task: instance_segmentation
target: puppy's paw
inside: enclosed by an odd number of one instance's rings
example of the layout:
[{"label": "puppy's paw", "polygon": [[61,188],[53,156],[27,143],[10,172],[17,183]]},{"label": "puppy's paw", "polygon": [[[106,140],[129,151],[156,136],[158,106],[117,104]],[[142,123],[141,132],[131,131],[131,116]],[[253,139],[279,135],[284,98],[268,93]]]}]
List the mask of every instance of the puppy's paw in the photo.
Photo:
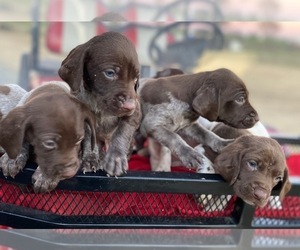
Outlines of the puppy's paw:
[{"label": "puppy's paw", "polygon": [[177,157],[182,161],[183,165],[190,169],[192,168],[197,169],[199,169],[203,167],[204,163],[204,159],[203,155],[196,151],[196,150],[187,148],[189,149],[186,150]]},{"label": "puppy's paw", "polygon": [[18,155],[16,159],[10,159],[6,153],[0,158],[0,167],[2,170],[4,176],[11,176],[13,179],[25,166],[27,161],[27,157],[26,156],[22,154]]},{"label": "puppy's paw", "polygon": [[123,154],[117,151],[113,150],[109,150],[106,155],[104,159],[103,168],[107,173],[110,176],[120,176],[124,174],[128,169],[128,163],[127,154]]},{"label": "puppy's paw", "polygon": [[32,176],[33,189],[35,193],[44,193],[49,192],[56,188],[56,187],[58,184],[59,180],[57,180],[54,178],[50,178],[44,175],[41,171],[39,167],[38,167]]},{"label": "puppy's paw", "polygon": [[212,150],[218,153],[226,146],[234,141],[236,139],[226,139],[220,138],[220,140],[217,140],[213,141],[212,145],[209,146],[213,149]]},{"label": "puppy's paw", "polygon": [[199,173],[215,173],[214,166],[213,168],[213,164],[210,160],[210,159],[205,156],[205,150],[203,146],[203,145],[200,144],[194,148],[198,153],[203,155],[203,165],[199,168],[196,169],[196,172]]},{"label": "puppy's paw", "polygon": [[102,169],[100,161],[100,159],[99,155],[93,152],[92,153],[82,158],[81,161],[82,171],[84,174],[88,172],[95,172],[100,169]]}]

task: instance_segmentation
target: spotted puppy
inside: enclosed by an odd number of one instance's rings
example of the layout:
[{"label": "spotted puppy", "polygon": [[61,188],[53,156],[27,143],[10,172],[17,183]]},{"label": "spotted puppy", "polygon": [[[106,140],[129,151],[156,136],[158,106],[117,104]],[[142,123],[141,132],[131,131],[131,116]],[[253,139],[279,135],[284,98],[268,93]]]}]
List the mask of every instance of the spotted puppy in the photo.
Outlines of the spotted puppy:
[{"label": "spotted puppy", "polygon": [[23,169],[30,155],[30,148],[33,147],[34,155],[34,160],[38,165],[32,177],[35,192],[44,192],[53,190],[58,184],[62,180],[73,177],[80,168],[80,151],[82,142],[85,136],[85,126],[88,126],[92,132],[92,136],[88,139],[93,148],[95,144],[95,123],[93,114],[89,110],[89,109],[71,94],[69,86],[63,82],[53,82],[41,86],[29,92],[24,94],[17,106],[9,111],[5,117],[0,121],[0,144],[6,152],[0,159],[0,167],[4,175],[14,177]]},{"label": "spotted puppy", "polygon": [[232,140],[223,139],[199,124],[197,120],[200,116],[212,121],[216,121],[223,122],[231,126],[238,128],[251,128],[259,119],[257,113],[248,101],[248,91],[243,81],[230,70],[222,68],[217,70],[190,74],[178,75],[150,80],[146,82],[140,91],[140,96],[143,116],[140,130],[143,135],[150,137],[162,145],[161,153],[158,153],[159,157],[168,157],[168,160],[160,159],[157,165],[151,166],[153,171],[170,171],[171,163],[171,153],[177,157],[186,167],[200,169],[204,167],[204,154],[198,152],[187,143],[186,140],[191,140],[198,144],[208,145],[213,150],[218,152]]}]

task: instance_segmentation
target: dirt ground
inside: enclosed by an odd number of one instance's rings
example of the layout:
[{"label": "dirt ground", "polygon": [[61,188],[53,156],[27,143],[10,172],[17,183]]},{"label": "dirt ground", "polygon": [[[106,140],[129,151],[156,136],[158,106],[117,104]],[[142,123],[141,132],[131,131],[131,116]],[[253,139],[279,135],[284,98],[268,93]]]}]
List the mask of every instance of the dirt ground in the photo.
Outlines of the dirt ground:
[{"label": "dirt ground", "polygon": [[[209,70],[221,67],[226,67],[232,70],[244,80],[250,92],[250,99],[253,105],[257,110],[263,123],[274,128],[283,134],[294,135],[300,135],[300,71],[298,65],[272,63],[272,58],[268,61],[261,61],[257,53],[246,51],[233,52],[226,49],[220,52],[207,52],[200,58],[199,63],[195,71],[200,71]],[[20,30],[0,29],[0,45],[1,49],[0,62],[1,80],[6,79],[16,81],[19,68],[21,54],[30,50],[30,33],[28,28],[24,27]],[[43,49],[43,56],[52,56]],[[6,78],[2,77],[6,74]]]}]

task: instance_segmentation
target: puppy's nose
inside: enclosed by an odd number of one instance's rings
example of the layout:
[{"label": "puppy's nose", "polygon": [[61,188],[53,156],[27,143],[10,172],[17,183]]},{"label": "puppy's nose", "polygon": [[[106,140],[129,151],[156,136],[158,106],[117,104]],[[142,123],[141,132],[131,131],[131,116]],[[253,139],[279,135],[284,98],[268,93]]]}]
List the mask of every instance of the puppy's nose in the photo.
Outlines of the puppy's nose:
[{"label": "puppy's nose", "polygon": [[128,111],[131,111],[135,109],[136,108],[136,104],[134,100],[132,99],[128,99],[124,101],[121,106],[122,108]]},{"label": "puppy's nose", "polygon": [[268,196],[268,192],[264,189],[260,188],[256,188],[254,191],[254,195],[256,199],[257,198],[259,200],[265,200]]}]

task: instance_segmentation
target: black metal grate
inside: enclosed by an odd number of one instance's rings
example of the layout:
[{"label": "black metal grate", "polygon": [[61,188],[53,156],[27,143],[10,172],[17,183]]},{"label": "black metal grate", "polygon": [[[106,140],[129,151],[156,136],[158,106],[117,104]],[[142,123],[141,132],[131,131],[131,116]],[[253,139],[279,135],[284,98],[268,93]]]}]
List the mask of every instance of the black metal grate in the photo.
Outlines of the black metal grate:
[{"label": "black metal grate", "polygon": [[[60,182],[56,190],[45,194],[37,194],[33,192],[31,184],[31,177],[37,165],[29,162],[23,172],[18,174],[15,179],[0,177],[0,218],[1,224],[18,228],[135,228],[145,227],[156,228],[162,227],[167,228],[205,227],[260,228],[294,228],[300,226],[300,207],[299,184],[294,184],[287,197],[281,203],[278,198],[280,187],[274,189],[268,206],[256,209],[243,203],[240,199],[233,195],[233,189],[219,175],[213,174],[179,173],[164,173],[133,171],[129,171],[127,175],[117,179],[109,177],[102,173],[84,175],[80,173],[71,179]],[[288,148],[291,153],[295,146],[298,150],[299,139],[293,140],[289,138],[277,138],[284,147]]]},{"label": "black metal grate", "polygon": [[277,228],[284,227],[295,226],[300,227],[300,196],[289,196],[285,197],[281,203],[278,197],[274,196],[275,197],[271,197],[270,201],[267,207],[261,208],[256,208],[254,216],[253,223],[255,226],[266,227],[279,227]]},{"label": "black metal grate", "polygon": [[[213,203],[210,197],[210,206],[218,207],[210,212],[204,211],[203,207],[206,203],[203,203],[196,199],[194,194],[160,193],[124,192],[96,192],[57,190],[44,194],[35,194],[30,185],[18,184],[8,181],[0,180],[0,198],[3,203],[15,205],[19,208],[28,208],[32,210],[44,212],[64,217],[68,222],[68,218],[74,223],[78,223],[82,224],[95,222],[96,217],[107,224],[120,222],[125,223],[124,218],[132,220],[137,224],[159,222],[166,225],[170,220],[191,221],[195,224],[231,224],[235,221],[232,215],[235,208],[235,203],[236,197],[231,196],[227,201],[219,204],[217,200]],[[202,195],[203,202],[207,200],[210,195]]]}]

